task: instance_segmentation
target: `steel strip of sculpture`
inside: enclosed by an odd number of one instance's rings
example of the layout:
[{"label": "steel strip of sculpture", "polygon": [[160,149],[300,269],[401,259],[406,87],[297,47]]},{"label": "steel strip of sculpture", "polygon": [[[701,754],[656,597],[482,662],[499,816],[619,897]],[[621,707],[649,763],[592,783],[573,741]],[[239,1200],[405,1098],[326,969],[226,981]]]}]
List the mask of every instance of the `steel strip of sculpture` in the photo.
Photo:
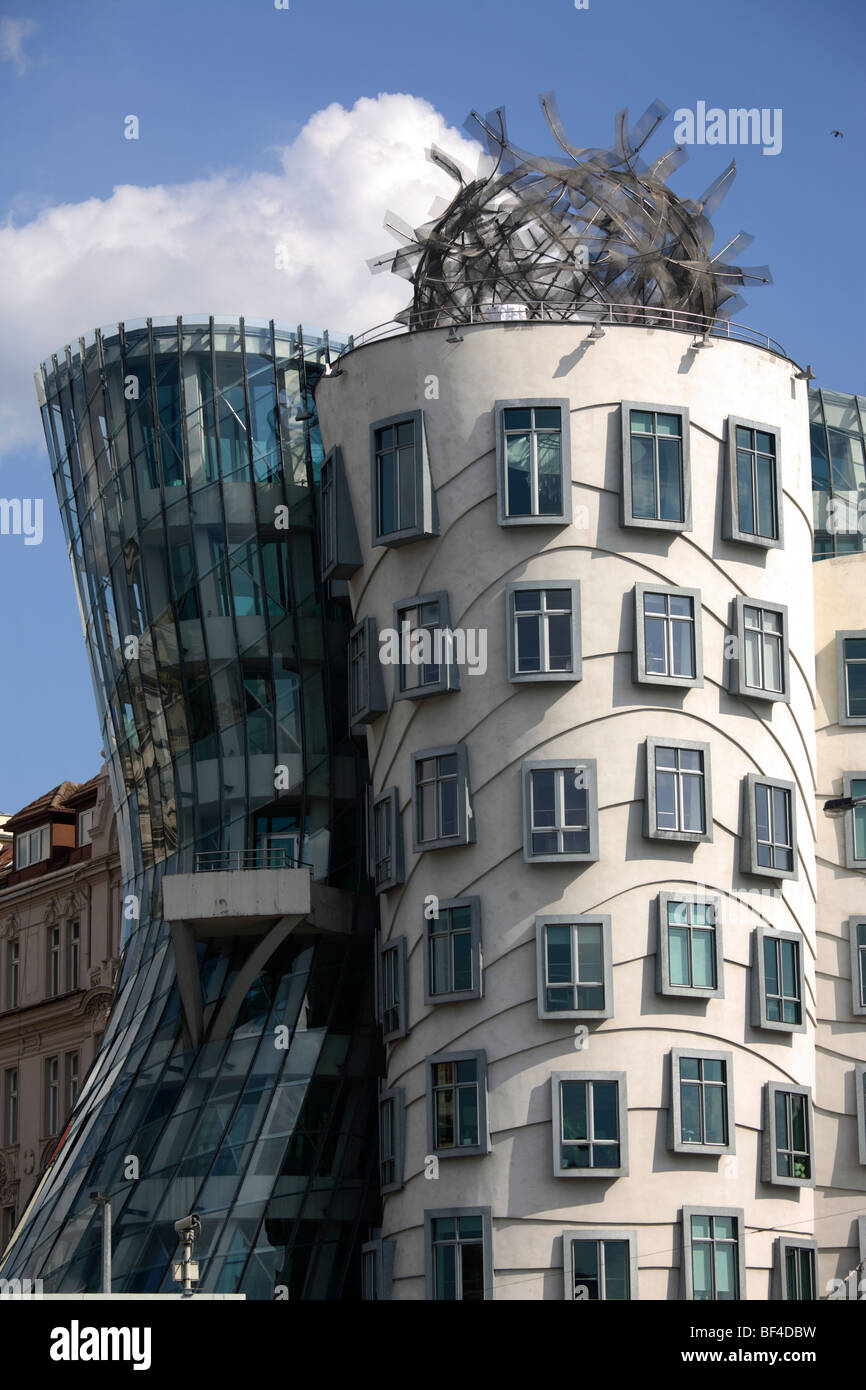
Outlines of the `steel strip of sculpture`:
[{"label": "steel strip of sculpture", "polygon": [[481,136],[487,151],[475,176],[434,146],[426,153],[461,185],[451,202],[431,221],[413,230],[389,212],[385,224],[407,243],[397,251],[369,262],[373,271],[389,269],[413,282],[413,303],[395,317],[412,329],[465,323],[501,304],[521,304],[529,315],[557,319],[617,306],[618,321],[647,320],[646,308],[656,307],[708,321],[727,317],[744,302],[734,291],[748,283],[771,283],[768,267],[744,268],[730,263],[753,239],[742,231],[713,255],[712,217],[736,175],[733,161],[697,201],[680,199],[665,183],[689,156],[681,146],[673,146],[648,165],[640,154],[669,110],[656,100],[630,131],[625,109],[616,116],[616,142],[607,150],[575,147],[567,140],[553,93],[540,97],[548,127],[566,158],[533,156],[509,141],[502,109],[483,117],[473,112],[465,124],[470,133]]}]

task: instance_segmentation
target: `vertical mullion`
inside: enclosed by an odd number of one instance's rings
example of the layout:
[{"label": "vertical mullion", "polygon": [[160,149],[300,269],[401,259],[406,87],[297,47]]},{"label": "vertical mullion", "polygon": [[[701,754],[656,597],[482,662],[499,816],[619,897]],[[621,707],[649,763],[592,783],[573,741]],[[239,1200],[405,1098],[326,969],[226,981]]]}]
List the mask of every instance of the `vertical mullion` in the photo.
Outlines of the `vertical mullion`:
[{"label": "vertical mullion", "polygon": [[530,419],[530,470],[532,515],[537,516],[539,512],[538,501],[538,470],[537,447],[537,434],[535,426],[535,412],[532,408]]}]

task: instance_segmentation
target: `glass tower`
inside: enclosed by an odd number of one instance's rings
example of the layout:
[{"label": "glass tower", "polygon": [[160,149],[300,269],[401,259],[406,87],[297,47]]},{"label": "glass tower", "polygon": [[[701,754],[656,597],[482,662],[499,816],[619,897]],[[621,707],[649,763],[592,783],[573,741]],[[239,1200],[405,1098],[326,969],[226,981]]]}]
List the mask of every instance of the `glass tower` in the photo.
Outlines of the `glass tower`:
[{"label": "glass tower", "polygon": [[[124,882],[122,958],[105,1038],[67,1129],[19,1229],[2,1273],[43,1278],[46,1292],[95,1291],[99,1286],[100,1218],[88,1194],[106,1192],[113,1207],[113,1292],[171,1292],[176,1219],[195,1211],[203,1222],[196,1249],[203,1292],[245,1292],[251,1299],[360,1297],[360,1247],[378,1216],[375,1106],[379,1059],[372,982],[374,908],[360,848],[366,761],[348,734],[346,658],[351,621],[348,600],[320,581],[316,497],[322,454],[311,390],[329,360],[329,340],[262,322],[180,318],[131,323],[97,333],[43,365],[36,382],[82,616],[116,809]],[[174,925],[163,918],[163,876],[211,870],[255,877],[264,869],[303,869],[321,905],[263,955],[264,930],[200,930],[190,940],[196,1009],[183,1001]],[[320,928],[339,908],[345,924],[339,931]]]}]

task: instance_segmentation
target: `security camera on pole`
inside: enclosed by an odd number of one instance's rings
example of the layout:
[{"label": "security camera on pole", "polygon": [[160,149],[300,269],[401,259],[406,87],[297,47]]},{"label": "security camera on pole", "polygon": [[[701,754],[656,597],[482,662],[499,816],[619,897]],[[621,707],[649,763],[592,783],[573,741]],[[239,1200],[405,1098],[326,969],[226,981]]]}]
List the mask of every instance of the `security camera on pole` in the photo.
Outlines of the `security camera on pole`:
[{"label": "security camera on pole", "polygon": [[183,1285],[182,1296],[190,1298],[193,1294],[192,1284],[199,1281],[199,1264],[191,1257],[196,1236],[201,1231],[201,1221],[197,1215],[191,1214],[174,1223],[175,1230],[181,1238],[183,1249],[181,1259],[173,1261],[173,1275],[174,1281]]}]

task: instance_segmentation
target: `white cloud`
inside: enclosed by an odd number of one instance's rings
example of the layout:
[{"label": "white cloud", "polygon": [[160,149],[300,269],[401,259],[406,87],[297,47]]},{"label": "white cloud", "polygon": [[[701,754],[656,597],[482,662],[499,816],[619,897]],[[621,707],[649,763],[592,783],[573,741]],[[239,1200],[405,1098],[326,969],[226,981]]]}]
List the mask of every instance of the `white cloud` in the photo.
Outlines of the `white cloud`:
[{"label": "white cloud", "polygon": [[28,60],[23,50],[23,41],[37,30],[38,26],[33,19],[5,17],[0,20],[0,60],[14,62],[19,76],[23,75],[28,65]]},{"label": "white cloud", "polygon": [[[356,333],[386,321],[411,300],[411,284],[391,274],[371,275],[365,260],[398,244],[383,227],[384,212],[391,208],[414,226],[427,220],[434,196],[452,197],[456,185],[424,156],[424,149],[434,142],[474,169],[480,148],[448,125],[430,104],[409,94],[384,94],[359,100],[350,111],[335,103],[313,115],[292,144],[278,151],[280,171],[218,176],[174,186],[118,186],[110,197],[50,207],[25,224],[0,228],[0,260],[5,272],[4,332],[0,337],[0,377],[7,389],[0,411],[0,452],[42,441],[31,374],[41,360],[90,329],[126,319],[197,313],[240,314]],[[287,249],[289,269],[276,269],[277,247]]]}]

